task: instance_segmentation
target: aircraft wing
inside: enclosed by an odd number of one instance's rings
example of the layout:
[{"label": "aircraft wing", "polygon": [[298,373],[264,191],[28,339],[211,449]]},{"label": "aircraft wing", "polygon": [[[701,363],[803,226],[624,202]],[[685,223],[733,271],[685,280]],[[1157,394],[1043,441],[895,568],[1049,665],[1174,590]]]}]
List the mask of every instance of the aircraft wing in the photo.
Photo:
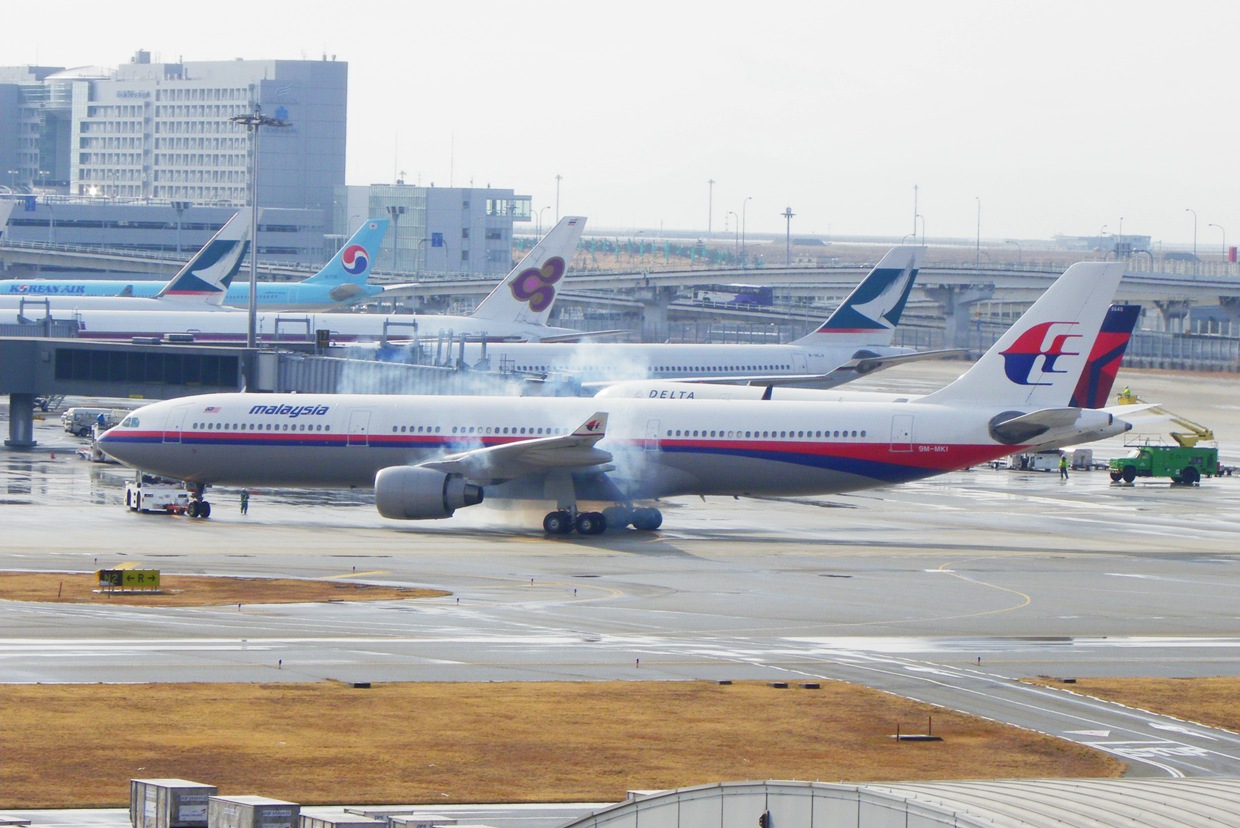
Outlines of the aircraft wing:
[{"label": "aircraft wing", "polygon": [[572,343],[602,339],[631,334],[633,331],[622,329],[609,330],[564,334],[540,337],[537,342],[544,343]]},{"label": "aircraft wing", "polygon": [[570,434],[530,439],[466,451],[429,461],[418,465],[448,473],[461,474],[470,479],[484,485],[555,470],[585,470],[610,462],[613,456],[609,452],[596,448],[595,444],[605,436],[608,416],[606,412],[596,412]]}]

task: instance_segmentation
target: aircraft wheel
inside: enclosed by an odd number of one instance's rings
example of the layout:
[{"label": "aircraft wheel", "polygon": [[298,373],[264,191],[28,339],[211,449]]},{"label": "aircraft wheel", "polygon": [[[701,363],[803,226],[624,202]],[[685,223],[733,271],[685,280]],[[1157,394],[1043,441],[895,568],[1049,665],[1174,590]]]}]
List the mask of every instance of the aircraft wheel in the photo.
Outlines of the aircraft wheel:
[{"label": "aircraft wheel", "polygon": [[211,506],[209,502],[204,500],[200,502],[198,512],[198,517],[205,519],[210,517],[211,511]]},{"label": "aircraft wheel", "polygon": [[1119,482],[1122,478],[1122,474],[1119,470],[1115,470],[1110,472],[1110,479],[1114,482]]},{"label": "aircraft wheel", "polygon": [[634,510],[632,522],[633,527],[640,531],[654,531],[661,527],[663,516],[658,509],[651,507],[642,507]]},{"label": "aircraft wheel", "polygon": [[628,507],[622,506],[612,506],[602,510],[606,523],[607,530],[617,530],[622,529],[632,523],[634,510]]},{"label": "aircraft wheel", "polygon": [[543,526],[545,533],[549,535],[560,535],[569,533],[573,527],[573,520],[570,512],[561,510],[550,512],[544,517]]},{"label": "aircraft wheel", "polygon": [[1130,483],[1134,482],[1136,477],[1136,471],[1135,467],[1131,465],[1127,465],[1122,470],[1122,478],[1125,482]]},{"label": "aircraft wheel", "polygon": [[1181,478],[1184,484],[1189,486],[1196,485],[1200,480],[1200,475],[1197,469],[1191,466],[1183,469],[1181,473]]},{"label": "aircraft wheel", "polygon": [[187,506],[186,513],[190,518],[198,518],[199,516],[200,502],[192,499]]},{"label": "aircraft wheel", "polygon": [[578,514],[576,521],[576,528],[579,534],[584,535],[595,535],[603,533],[607,527],[607,522],[605,516],[599,512],[583,512]]}]

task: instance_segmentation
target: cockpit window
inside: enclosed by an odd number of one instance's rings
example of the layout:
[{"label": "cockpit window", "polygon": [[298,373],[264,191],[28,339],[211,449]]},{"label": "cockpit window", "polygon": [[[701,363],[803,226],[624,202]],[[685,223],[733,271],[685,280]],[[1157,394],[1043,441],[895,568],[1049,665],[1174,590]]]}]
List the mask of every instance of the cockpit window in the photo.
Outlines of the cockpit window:
[{"label": "cockpit window", "polygon": [[139,418],[131,416],[124,419],[121,424],[123,427],[130,428],[135,428],[139,427]]}]

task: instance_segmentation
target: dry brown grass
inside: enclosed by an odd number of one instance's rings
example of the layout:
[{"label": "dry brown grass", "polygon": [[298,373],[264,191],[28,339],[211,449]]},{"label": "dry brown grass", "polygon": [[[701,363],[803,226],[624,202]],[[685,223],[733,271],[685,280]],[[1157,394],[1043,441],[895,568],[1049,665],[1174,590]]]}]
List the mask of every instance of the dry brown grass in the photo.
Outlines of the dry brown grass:
[{"label": "dry brown grass", "polygon": [[378,586],[353,582],[280,579],[161,575],[161,592],[99,593],[95,574],[50,573],[0,573],[0,600],[76,603],[106,603],[139,606],[209,606],[235,604],[308,603],[331,601],[386,600],[447,596],[448,592],[430,589]]},{"label": "dry brown grass", "polygon": [[1045,686],[1059,688],[1202,724],[1240,732],[1240,708],[1236,701],[1240,692],[1240,678],[1230,677],[1184,678],[1077,678],[1073,684],[1064,685],[1062,681],[1043,677],[1031,682]]},{"label": "dry brown grass", "polygon": [[[248,685],[203,684],[125,685],[0,685],[0,731],[0,808],[123,806],[130,778],[179,777],[216,785],[226,794],[256,793],[308,804],[377,801],[424,803],[551,801],[617,801],[630,789],[660,789],[725,780],[753,779],[880,780],[1006,777],[1117,777],[1124,767],[1114,759],[1071,743],[841,683],[827,682],[819,689],[775,689],[754,681],[725,686],[707,682],[614,682],[592,683],[386,684],[363,690],[339,683]],[[892,733],[926,732],[929,717],[942,742],[895,742]]]}]

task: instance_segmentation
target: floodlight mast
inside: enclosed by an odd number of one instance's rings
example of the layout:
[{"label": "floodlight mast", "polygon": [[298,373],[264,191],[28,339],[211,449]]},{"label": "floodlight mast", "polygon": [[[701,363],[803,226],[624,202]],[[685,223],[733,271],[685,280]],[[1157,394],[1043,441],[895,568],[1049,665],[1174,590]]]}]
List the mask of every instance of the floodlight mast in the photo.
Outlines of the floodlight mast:
[{"label": "floodlight mast", "polygon": [[246,127],[248,131],[252,157],[250,175],[250,201],[251,211],[249,297],[248,310],[247,347],[253,349],[257,344],[256,324],[257,310],[257,257],[258,253],[257,234],[258,212],[258,165],[259,133],[260,127],[286,127],[291,124],[287,121],[262,114],[261,105],[256,103],[251,114],[234,116],[229,120]]}]

